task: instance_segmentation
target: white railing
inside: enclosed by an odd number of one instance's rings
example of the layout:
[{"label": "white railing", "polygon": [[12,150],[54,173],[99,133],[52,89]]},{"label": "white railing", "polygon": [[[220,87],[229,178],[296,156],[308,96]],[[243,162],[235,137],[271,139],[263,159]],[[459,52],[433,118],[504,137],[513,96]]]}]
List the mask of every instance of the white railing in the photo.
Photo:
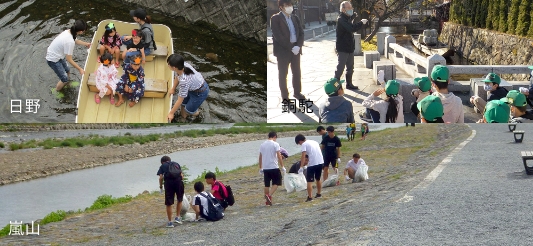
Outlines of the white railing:
[{"label": "white railing", "polygon": [[[422,56],[415,52],[396,44],[396,39],[392,36],[386,36],[384,45],[385,49],[384,53],[385,57],[392,61],[409,75],[413,77],[430,76],[432,70],[435,65],[446,65],[446,62],[445,58],[437,54],[427,57]],[[528,65],[448,65],[448,67],[450,74],[486,74],[490,73],[503,74],[530,74],[531,70]]]}]

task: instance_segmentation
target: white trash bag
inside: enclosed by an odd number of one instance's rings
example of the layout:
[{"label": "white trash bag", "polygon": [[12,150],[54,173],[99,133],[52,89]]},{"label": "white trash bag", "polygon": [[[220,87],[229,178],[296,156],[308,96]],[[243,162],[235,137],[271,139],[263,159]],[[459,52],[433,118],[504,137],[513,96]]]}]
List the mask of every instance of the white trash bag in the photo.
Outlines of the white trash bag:
[{"label": "white trash bag", "polygon": [[306,190],[307,188],[307,183],[305,177],[303,173],[299,174],[290,173],[286,173],[283,178],[284,179],[284,183],[285,189],[286,189],[288,194],[295,191],[299,191]]},{"label": "white trash bag", "polygon": [[368,166],[366,165],[360,165],[357,170],[355,174],[354,181],[355,182],[360,182],[364,181],[368,179]]},{"label": "white trash bag", "polygon": [[188,212],[183,215],[182,216],[182,221],[192,222],[196,220],[196,215],[197,214]]},{"label": "white trash bag", "polygon": [[180,213],[180,217],[181,216],[183,217],[188,211],[191,207],[190,201],[191,203],[191,197],[190,195],[186,195],[184,194],[183,198],[182,205]]},{"label": "white trash bag", "polygon": [[327,187],[336,186],[338,179],[338,175],[336,174],[331,174],[333,175],[329,175],[327,180],[324,180],[322,183],[322,188]]}]

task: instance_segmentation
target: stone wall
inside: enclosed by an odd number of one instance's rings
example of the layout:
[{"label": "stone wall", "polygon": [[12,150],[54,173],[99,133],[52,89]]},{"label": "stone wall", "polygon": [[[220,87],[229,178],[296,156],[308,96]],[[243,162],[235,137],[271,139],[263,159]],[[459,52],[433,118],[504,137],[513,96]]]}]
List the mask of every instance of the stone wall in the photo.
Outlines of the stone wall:
[{"label": "stone wall", "polygon": [[507,34],[485,29],[479,29],[447,22],[445,23],[439,38],[443,42],[456,48],[457,52],[475,64],[484,65],[533,65],[533,39]]},{"label": "stone wall", "polygon": [[143,6],[149,14],[154,11],[160,12],[166,15],[174,17],[182,17],[188,22],[194,24],[195,22],[204,21],[210,24],[216,29],[249,39],[252,39],[262,43],[266,43],[266,4],[265,0],[120,0],[133,5]]}]

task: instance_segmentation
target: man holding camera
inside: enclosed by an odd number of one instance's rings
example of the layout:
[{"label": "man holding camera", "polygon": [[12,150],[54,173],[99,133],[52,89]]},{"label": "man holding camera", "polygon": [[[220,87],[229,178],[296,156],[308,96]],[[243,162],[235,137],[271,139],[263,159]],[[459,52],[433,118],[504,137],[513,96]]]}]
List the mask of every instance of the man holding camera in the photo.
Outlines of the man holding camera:
[{"label": "man holding camera", "polygon": [[353,33],[361,29],[363,25],[367,23],[368,19],[362,19],[360,22],[354,23],[356,15],[350,1],[343,1],[340,6],[340,10],[341,12],[337,20],[336,37],[336,49],[338,57],[338,64],[335,72],[335,76],[339,81],[345,67],[346,67],[346,77],[347,89],[358,90],[358,87],[353,85],[352,78],[354,67],[354,57],[355,41]]}]

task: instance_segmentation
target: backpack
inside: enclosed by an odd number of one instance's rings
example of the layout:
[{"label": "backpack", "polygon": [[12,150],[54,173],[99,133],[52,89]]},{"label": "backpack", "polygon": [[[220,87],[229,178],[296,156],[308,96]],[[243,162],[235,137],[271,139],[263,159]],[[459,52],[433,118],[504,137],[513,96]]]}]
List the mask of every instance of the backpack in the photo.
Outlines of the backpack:
[{"label": "backpack", "polygon": [[[157,50],[157,48],[154,38],[153,34],[153,30],[148,27],[144,26],[141,30],[147,29],[150,30],[151,36],[151,40],[153,41],[151,41],[153,44],[154,49],[152,50]],[[145,48],[149,48],[150,44],[151,43],[145,43]]]},{"label": "backpack", "polygon": [[206,216],[206,220],[211,221],[217,221],[223,218],[224,216],[224,209],[217,199],[212,197],[209,195],[205,196],[202,192],[198,194],[200,195],[207,199],[208,205],[208,211]]},{"label": "backpack", "polygon": [[[228,184],[227,186],[220,182],[221,181],[215,181],[219,184],[220,188],[219,191],[220,195],[222,198],[224,203],[226,203],[227,204],[222,204],[224,208],[228,206],[227,205],[231,206],[234,205],[235,201],[233,193],[231,188]],[[225,192],[224,193],[224,188],[227,191]]]},{"label": "backpack", "polygon": [[169,172],[167,172],[165,177],[169,179],[180,179],[182,178],[181,173],[182,173],[181,168],[179,164],[175,162],[170,162],[169,165]]}]

